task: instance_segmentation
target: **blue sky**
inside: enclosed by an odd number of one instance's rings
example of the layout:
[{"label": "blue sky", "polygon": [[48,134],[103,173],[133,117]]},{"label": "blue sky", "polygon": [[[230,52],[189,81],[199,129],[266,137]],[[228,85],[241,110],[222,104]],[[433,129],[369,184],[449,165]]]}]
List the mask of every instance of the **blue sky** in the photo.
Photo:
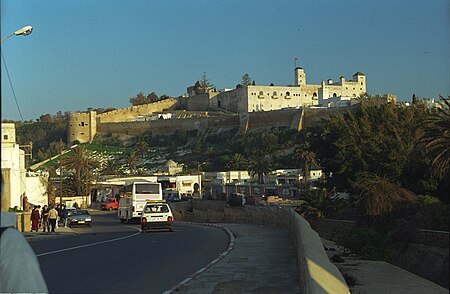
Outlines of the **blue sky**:
[{"label": "blue sky", "polygon": [[[391,93],[397,95],[399,100],[410,100],[413,93],[421,97],[450,96],[450,1],[446,0],[328,0],[238,0],[174,0],[1,0],[1,38],[26,25],[32,25],[34,29],[32,35],[12,37],[2,43],[2,50],[21,112],[24,120],[35,119],[44,114],[55,114],[59,111],[82,111],[88,108],[129,107],[129,98],[140,92],[147,94],[154,91],[159,95],[179,96],[185,93],[187,87],[194,84],[206,72],[208,79],[219,89],[236,87],[245,72],[260,85],[292,85],[294,78],[294,58],[298,58],[297,64],[305,68],[308,83],[317,83],[330,78],[336,80],[342,75],[349,79],[358,70],[367,75],[367,90],[369,94]],[[2,60],[1,68],[2,119],[21,120]]]}]

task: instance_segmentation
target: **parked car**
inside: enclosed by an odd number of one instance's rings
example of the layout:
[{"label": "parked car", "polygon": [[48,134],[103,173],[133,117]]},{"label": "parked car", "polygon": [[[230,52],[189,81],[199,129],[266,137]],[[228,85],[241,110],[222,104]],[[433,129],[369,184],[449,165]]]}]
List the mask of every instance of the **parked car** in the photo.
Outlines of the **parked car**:
[{"label": "parked car", "polygon": [[110,211],[114,210],[118,210],[118,208],[119,204],[116,198],[108,198],[103,202],[101,204],[101,209],[104,210],[110,210]]},{"label": "parked car", "polygon": [[163,201],[154,200],[146,201],[141,217],[141,228],[143,233],[149,230],[156,229],[166,229],[173,232],[173,215],[169,205]]},{"label": "parked car", "polygon": [[67,221],[67,225],[70,227],[76,226],[83,225],[90,227],[92,224],[92,218],[88,211],[86,210],[74,210],[68,218]]},{"label": "parked car", "polygon": [[72,213],[77,209],[73,207],[66,207],[67,212],[68,216],[68,217],[72,215]]}]

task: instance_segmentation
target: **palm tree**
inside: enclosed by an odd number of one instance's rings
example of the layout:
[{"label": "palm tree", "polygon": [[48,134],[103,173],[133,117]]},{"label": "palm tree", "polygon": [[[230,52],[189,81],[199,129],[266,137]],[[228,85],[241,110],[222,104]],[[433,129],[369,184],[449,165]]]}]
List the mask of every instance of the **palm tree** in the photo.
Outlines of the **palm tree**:
[{"label": "palm tree", "polygon": [[226,169],[229,170],[240,170],[244,168],[247,164],[248,163],[247,161],[242,154],[238,153],[235,153],[231,159],[226,165]]},{"label": "palm tree", "polygon": [[304,166],[303,170],[304,172],[304,182],[308,182],[307,181],[309,177],[309,171],[310,165],[314,164],[318,161],[316,161],[317,156],[314,152],[309,150],[309,144],[303,144],[297,148],[294,155],[297,158],[298,162],[302,162]]},{"label": "palm tree", "polygon": [[127,155],[126,160],[126,161],[130,169],[130,174],[133,175],[136,173],[136,169],[138,164],[137,156],[136,156],[137,154],[135,150],[133,150]]},{"label": "palm tree", "polygon": [[103,167],[100,172],[103,175],[115,175],[120,174],[118,162],[114,159],[109,159]]},{"label": "palm tree", "polygon": [[449,172],[450,150],[450,95],[446,98],[441,96],[441,108],[439,108],[425,119],[424,130],[424,134],[422,141],[425,145],[428,155],[430,155],[432,159],[431,173],[439,180],[448,177]]},{"label": "palm tree", "polygon": [[141,159],[145,159],[144,158],[149,149],[149,144],[142,140],[135,145],[135,148],[138,154],[140,155]]},{"label": "palm tree", "polygon": [[328,191],[324,188],[320,189],[313,189],[305,191],[302,195],[303,203],[295,209],[297,212],[304,217],[309,217],[322,219],[327,217],[331,217],[337,212],[341,210],[347,206],[345,200],[336,198],[335,200],[331,197],[334,191]]},{"label": "palm tree", "polygon": [[91,159],[86,149],[82,146],[78,146],[72,149],[72,155],[66,158],[62,158],[62,162],[65,168],[65,169],[73,171],[73,177],[76,195],[81,195],[84,193],[88,193],[91,182],[93,178],[93,170],[97,163]]},{"label": "palm tree", "polygon": [[248,166],[248,170],[249,174],[253,177],[256,175],[259,183],[264,183],[264,176],[268,175],[272,170],[272,169],[271,165],[269,161],[263,157],[257,157],[256,159],[250,160]]}]

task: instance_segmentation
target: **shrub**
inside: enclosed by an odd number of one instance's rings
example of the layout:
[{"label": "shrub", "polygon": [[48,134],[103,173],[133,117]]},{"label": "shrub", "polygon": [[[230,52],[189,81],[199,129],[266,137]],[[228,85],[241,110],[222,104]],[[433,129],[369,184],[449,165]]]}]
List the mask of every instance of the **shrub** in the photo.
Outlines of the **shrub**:
[{"label": "shrub", "polygon": [[359,256],[360,258],[370,260],[383,260],[390,261],[389,235],[385,234],[380,234],[374,230],[368,227],[362,227],[355,230],[351,233],[343,235],[337,238],[337,243],[344,248],[345,253],[353,253]]}]

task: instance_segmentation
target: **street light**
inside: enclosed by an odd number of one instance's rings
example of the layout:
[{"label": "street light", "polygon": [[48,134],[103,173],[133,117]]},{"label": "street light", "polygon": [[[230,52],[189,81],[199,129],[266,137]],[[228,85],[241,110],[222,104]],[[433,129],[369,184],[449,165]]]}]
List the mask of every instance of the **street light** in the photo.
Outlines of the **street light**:
[{"label": "street light", "polygon": [[13,36],[24,36],[28,35],[32,33],[33,27],[31,26],[26,26],[16,31],[12,34],[2,39],[1,40],[0,44],[1,43],[7,39]]}]

